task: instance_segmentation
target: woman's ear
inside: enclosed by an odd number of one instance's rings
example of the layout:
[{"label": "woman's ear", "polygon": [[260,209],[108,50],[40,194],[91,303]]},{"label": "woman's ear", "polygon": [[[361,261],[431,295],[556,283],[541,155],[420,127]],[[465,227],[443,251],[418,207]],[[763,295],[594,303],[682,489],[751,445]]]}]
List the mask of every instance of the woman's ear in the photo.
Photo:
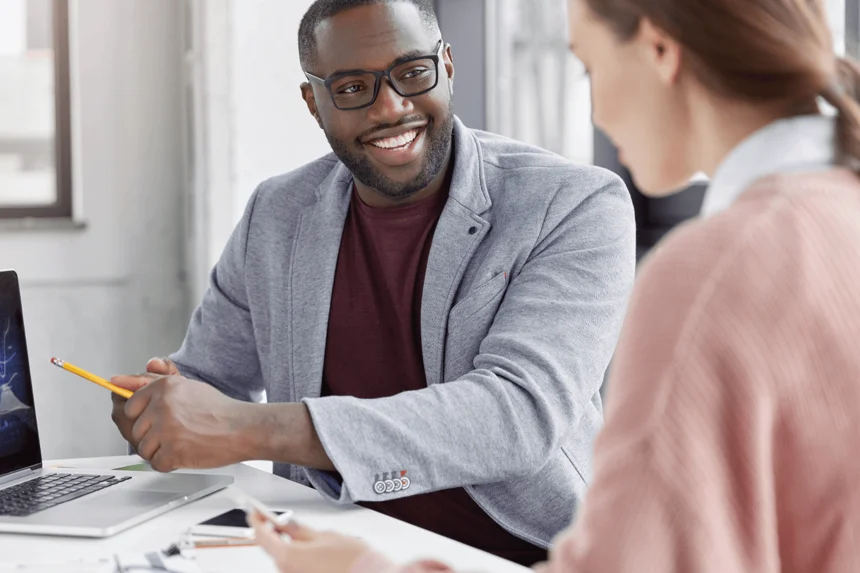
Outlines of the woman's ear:
[{"label": "woman's ear", "polygon": [[636,40],[640,45],[646,61],[650,63],[662,82],[668,85],[674,84],[679,76],[682,61],[681,46],[676,40],[654,25],[651,21],[646,18],[640,24],[639,32]]}]

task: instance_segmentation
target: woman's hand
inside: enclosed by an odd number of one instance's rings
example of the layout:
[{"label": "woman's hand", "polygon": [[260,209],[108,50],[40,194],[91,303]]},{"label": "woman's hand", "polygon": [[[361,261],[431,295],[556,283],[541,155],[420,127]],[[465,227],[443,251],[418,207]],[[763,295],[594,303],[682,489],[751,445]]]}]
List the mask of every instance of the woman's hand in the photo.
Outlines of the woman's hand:
[{"label": "woman's hand", "polygon": [[[257,541],[267,553],[273,557],[281,573],[348,573],[359,557],[371,549],[358,539],[329,532],[319,532],[294,523],[276,527],[257,512],[249,517],[249,522],[255,529]],[[292,538],[292,542],[283,541],[279,534],[286,534]]]}]

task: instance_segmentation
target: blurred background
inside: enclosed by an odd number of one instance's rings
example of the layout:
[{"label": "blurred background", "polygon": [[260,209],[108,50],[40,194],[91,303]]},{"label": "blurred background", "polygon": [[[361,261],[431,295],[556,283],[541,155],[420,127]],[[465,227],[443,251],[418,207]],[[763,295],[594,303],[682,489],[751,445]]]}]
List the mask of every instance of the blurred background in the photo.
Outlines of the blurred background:
[{"label": "blurred background", "polygon": [[[330,151],[326,139],[306,110],[297,86],[303,81],[296,46],[297,25],[312,0],[0,0],[0,268],[16,269],[21,277],[25,319],[44,456],[49,459],[126,453],[124,443],[111,422],[109,393],[50,366],[53,354],[103,376],[141,371],[148,357],[174,352],[182,341],[189,316],[205,288],[209,274],[256,184],[273,175],[289,171]],[[436,0],[444,40],[452,44],[457,69],[456,110],[467,125],[530,142],[583,163],[605,166],[626,177],[636,207],[641,255],[676,224],[698,213],[705,181],[693,181],[690,191],[669,199],[647,200],[637,192],[608,142],[592,128],[589,86],[580,64],[568,53],[565,0]],[[860,0],[826,0],[837,52],[855,55],[860,27]]]}]

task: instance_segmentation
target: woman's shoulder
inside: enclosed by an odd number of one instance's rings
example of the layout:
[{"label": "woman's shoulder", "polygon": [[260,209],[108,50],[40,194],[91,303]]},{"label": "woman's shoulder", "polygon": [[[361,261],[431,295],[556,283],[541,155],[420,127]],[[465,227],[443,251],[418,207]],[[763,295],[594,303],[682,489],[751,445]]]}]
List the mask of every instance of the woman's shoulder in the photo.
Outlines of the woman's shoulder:
[{"label": "woman's shoulder", "polygon": [[739,259],[750,256],[753,250],[763,246],[759,241],[763,224],[772,214],[773,205],[780,200],[773,191],[760,195],[754,200],[736,204],[720,214],[705,218],[692,219],[679,226],[651,251],[640,265],[633,300],[645,299],[648,306],[662,302],[663,310],[671,308],[682,317],[686,317],[693,306],[701,305],[717,285],[727,280],[744,279],[735,273],[729,272]]}]

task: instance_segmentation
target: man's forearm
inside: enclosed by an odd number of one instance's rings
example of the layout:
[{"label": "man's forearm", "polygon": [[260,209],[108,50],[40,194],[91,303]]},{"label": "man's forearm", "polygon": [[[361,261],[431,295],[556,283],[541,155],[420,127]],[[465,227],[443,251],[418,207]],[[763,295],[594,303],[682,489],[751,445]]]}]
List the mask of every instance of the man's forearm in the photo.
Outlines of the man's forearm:
[{"label": "man's forearm", "polygon": [[243,448],[243,457],[287,463],[320,470],[336,470],[319,439],[307,406],[300,404],[247,404],[242,415],[244,419],[243,429],[240,433],[239,447]]}]

